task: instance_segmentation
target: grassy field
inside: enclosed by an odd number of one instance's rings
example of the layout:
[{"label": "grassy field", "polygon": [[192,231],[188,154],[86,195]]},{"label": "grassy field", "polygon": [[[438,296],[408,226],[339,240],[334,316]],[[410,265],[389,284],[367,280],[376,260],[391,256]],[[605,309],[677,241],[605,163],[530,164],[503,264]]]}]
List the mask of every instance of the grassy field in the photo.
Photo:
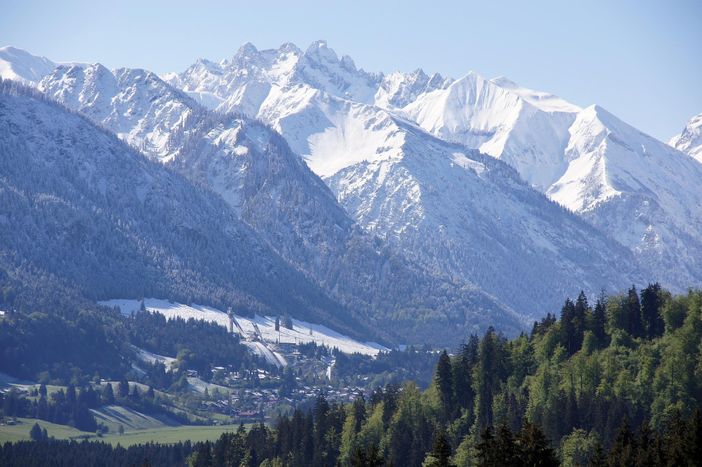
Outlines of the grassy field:
[{"label": "grassy field", "polygon": [[223,433],[237,430],[239,425],[223,425],[221,426],[190,426],[168,427],[127,432],[122,435],[114,433],[104,436],[103,440],[114,445],[120,444],[126,446],[149,442],[155,442],[167,444],[188,440],[195,442],[209,440],[216,440]]},{"label": "grassy field", "polygon": [[46,428],[49,436],[59,439],[80,439],[87,436],[91,440],[108,442],[115,445],[129,446],[135,444],[151,442],[166,443],[174,443],[189,440],[193,442],[209,440],[216,440],[222,433],[237,430],[239,425],[205,426],[165,426],[154,428],[126,431],[122,436],[115,432],[99,437],[92,433],[83,432],[67,426],[55,424],[41,420],[22,418],[17,418],[17,425],[0,425],[0,444],[9,441],[30,440],[29,432],[34,423],[38,422],[42,428]]},{"label": "grassy field", "polygon": [[29,432],[35,422],[38,422],[41,428],[46,428],[49,436],[52,436],[58,439],[67,439],[87,434],[83,432],[71,427],[63,425],[59,425],[41,420],[23,418],[17,417],[17,425],[0,425],[0,444],[9,441],[30,440]]}]

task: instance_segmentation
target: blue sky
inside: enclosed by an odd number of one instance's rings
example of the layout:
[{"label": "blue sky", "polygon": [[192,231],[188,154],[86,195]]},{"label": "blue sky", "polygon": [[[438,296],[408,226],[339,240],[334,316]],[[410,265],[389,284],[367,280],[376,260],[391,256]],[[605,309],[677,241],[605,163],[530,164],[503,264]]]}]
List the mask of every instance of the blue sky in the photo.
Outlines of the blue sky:
[{"label": "blue sky", "polygon": [[272,48],[289,41],[303,48],[316,39],[326,39],[335,52],[352,56],[358,66],[370,71],[410,71],[418,67],[458,78],[472,69],[487,78],[504,75],[521,85],[554,93],[581,106],[597,103],[651,135],[665,139],[678,132],[690,117],[702,111],[702,1],[658,1],[641,0],[599,1],[423,1],[273,1],[251,0],[247,2],[182,1],[73,1],[49,2],[0,0],[0,45],[13,45],[58,61],[98,61],[109,67],[127,66],[148,68],[158,72],[181,70],[200,56],[216,60],[231,56],[242,43],[250,41],[260,48]]}]

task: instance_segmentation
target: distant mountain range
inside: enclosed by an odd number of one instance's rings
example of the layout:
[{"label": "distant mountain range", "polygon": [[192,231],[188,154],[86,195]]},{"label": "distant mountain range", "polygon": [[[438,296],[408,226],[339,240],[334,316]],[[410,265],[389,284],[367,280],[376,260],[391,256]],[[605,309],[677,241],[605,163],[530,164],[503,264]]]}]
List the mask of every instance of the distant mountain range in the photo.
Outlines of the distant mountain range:
[{"label": "distant mountain range", "polygon": [[[148,296],[240,306],[251,312],[286,313],[389,343],[454,342],[491,324],[511,334],[525,327],[528,320],[556,310],[563,295],[574,295],[584,286],[591,294],[656,280],[675,291],[702,284],[702,202],[699,117],[667,145],[631,127],[597,105],[582,109],[550,94],[521,88],[504,77],[487,80],[472,72],[457,80],[423,72],[383,74],[365,72],[318,40],[304,52],[292,44],[261,51],[246,43],[232,58],[216,63],[201,59],[181,73],[160,76],[138,68],[110,70],[99,64],[58,64],[11,47],[0,48],[0,77],[33,87],[54,105],[25,89],[5,84],[1,150],[15,156],[3,162],[1,175],[9,186],[4,193],[23,193],[27,200],[8,209],[7,218],[18,218],[23,211],[39,217],[37,200],[47,193],[71,206],[79,199],[84,228],[117,242],[112,249],[69,247],[59,239],[41,238],[47,248],[31,254],[26,242],[65,220],[61,217],[21,224],[19,231],[35,232],[34,237],[10,234],[2,252],[13,251],[15,267],[24,257],[75,283],[95,299]],[[119,243],[120,228],[107,235],[110,223],[142,226],[134,231],[137,249]],[[136,267],[129,278],[113,255]],[[60,158],[61,171],[46,162],[49,157]],[[117,270],[124,281],[106,282]],[[105,129],[132,147],[120,146]],[[67,111],[80,113],[103,131]],[[148,207],[139,193],[150,193]]]}]

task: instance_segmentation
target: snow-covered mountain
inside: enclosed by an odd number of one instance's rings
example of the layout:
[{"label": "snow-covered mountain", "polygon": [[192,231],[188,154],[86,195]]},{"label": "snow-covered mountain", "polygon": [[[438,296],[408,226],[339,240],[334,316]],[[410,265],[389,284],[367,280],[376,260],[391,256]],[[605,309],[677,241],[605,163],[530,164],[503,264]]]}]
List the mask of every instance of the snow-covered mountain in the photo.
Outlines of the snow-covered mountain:
[{"label": "snow-covered mountain", "polygon": [[47,284],[58,283],[53,300],[60,301],[66,287],[94,300],[122,297],[157,296],[224,307],[233,306],[240,313],[281,314],[282,309],[292,316],[327,325],[357,337],[384,333],[358,320],[353,312],[332,299],[281,258],[229,209],[219,196],[197,187],[179,174],[147,159],[118,140],[115,136],[35,92],[9,81],[0,81],[0,239],[0,268],[5,279],[15,280],[48,295]]},{"label": "snow-covered mountain", "polygon": [[[407,116],[394,108],[427,94],[444,92],[460,83],[435,75],[430,77],[422,72],[375,77],[347,65],[322,43],[316,43],[304,53],[286,44],[278,50],[258,51],[249,44],[238,51],[234,58],[203,71],[201,61],[181,74],[166,77],[194,97],[208,95],[203,104],[217,103],[215,109],[241,111],[269,123],[284,136],[293,149],[304,156],[310,168],[327,182],[349,213],[368,231],[384,238],[431,270],[473,283],[517,308],[535,314],[555,306],[564,293],[572,293],[580,284],[596,289],[611,283],[617,288],[632,280],[636,266],[628,252],[519,182],[510,170],[487,162],[494,176],[473,177],[471,167],[484,167],[481,157],[463,146],[443,142],[402,118]],[[227,100],[227,96],[241,96],[252,75],[257,89],[266,91],[257,97],[258,108]],[[534,92],[526,96],[543,107],[557,108],[562,113],[575,107]],[[499,225],[512,212],[514,230]],[[553,297],[526,291],[552,289]],[[538,288],[533,267],[543,268]],[[310,57],[325,56],[324,67]],[[557,240],[559,229],[572,232]],[[609,261],[616,257],[622,268]],[[339,77],[339,70],[347,70],[345,76]],[[309,70],[313,64],[318,65],[314,73]],[[322,78],[329,69],[332,76]],[[589,254],[580,248],[586,244]]]},{"label": "snow-covered mountain", "polygon": [[[702,266],[699,262],[702,242],[702,189],[698,183],[701,166],[679,152],[626,124],[599,106],[581,109],[555,96],[522,88],[503,78],[487,81],[472,73],[445,89],[426,93],[398,112],[444,140],[461,142],[509,163],[526,180],[558,203],[578,214],[631,249],[649,272],[649,277],[676,289],[702,283]],[[694,142],[694,124],[690,126],[678,143],[692,149]]]},{"label": "snow-covered mountain", "polygon": [[[457,80],[423,72],[382,74],[363,71],[348,57],[340,57],[321,40],[302,50],[290,43],[273,50],[259,50],[247,43],[231,58],[216,62],[201,59],[184,71],[159,77],[145,70],[107,70],[99,65],[58,66],[41,80],[37,88],[113,132],[152,158],[169,165],[217,193],[283,257],[343,302],[367,309],[390,309],[403,289],[397,282],[411,282],[414,295],[402,303],[414,303],[437,283],[452,299],[441,319],[458,319],[452,308],[457,303],[481,303],[471,320],[492,312],[507,318],[510,313],[490,295],[529,315],[552,311],[565,294],[575,295],[581,286],[594,292],[603,286],[616,289],[654,278],[678,290],[702,282],[700,212],[699,163],[633,128],[597,106],[581,108],[551,94],[523,88],[503,77],[487,80],[473,72]],[[373,292],[359,303],[352,300],[373,283]],[[383,303],[379,290],[389,287],[391,297]]]},{"label": "snow-covered mountain", "polygon": [[96,65],[59,66],[39,83],[38,88],[48,96],[85,115],[157,161],[167,163],[192,180],[220,194],[236,213],[282,256],[335,297],[370,320],[385,321],[400,307],[407,313],[414,311],[417,316],[432,308],[434,315],[421,325],[406,320],[403,335],[408,339],[420,336],[429,341],[451,320],[455,340],[461,339],[468,328],[483,328],[491,322],[498,322],[506,332],[514,332],[521,326],[520,319],[506,306],[476,288],[454,283],[441,271],[429,272],[365,232],[349,216],[323,181],[309,169],[300,156],[292,151],[284,139],[265,125],[240,114],[234,115],[209,113],[193,100],[147,71],[122,69],[111,71]]},{"label": "snow-covered mountain", "polygon": [[35,85],[57,65],[46,58],[32,55],[24,50],[10,46],[0,47],[0,78],[8,80],[18,81],[27,85]]},{"label": "snow-covered mountain", "polygon": [[687,124],[681,133],[675,136],[669,141],[669,145],[693,157],[702,163],[702,113],[693,117]]},{"label": "snow-covered mountain", "polygon": [[439,138],[449,141],[458,142],[504,161],[516,169],[525,180],[541,191],[545,191],[562,173],[566,163],[563,158],[563,151],[567,144],[568,129],[580,109],[554,96],[521,88],[504,78],[487,80],[474,73],[469,73],[446,88],[428,92],[420,95],[412,102],[397,111],[400,115],[416,123]]},{"label": "snow-covered mountain", "polygon": [[549,188],[548,195],[554,200],[576,212],[632,249],[641,262],[653,273],[652,277],[670,286],[681,288],[702,284],[702,189],[698,181],[702,178],[702,165],[692,158],[637,130],[598,106],[592,106],[583,110],[569,129],[570,139],[565,154],[568,166],[561,178]]},{"label": "snow-covered mountain", "polygon": [[362,225],[413,255],[430,269],[448,272],[454,276],[473,283],[518,309],[536,315],[554,306],[566,294],[572,294],[579,286],[593,291],[603,287],[617,288],[636,278],[637,265],[628,251],[530,187],[507,165],[460,145],[442,141],[403,121],[390,118],[392,136],[386,143],[396,140],[395,153],[348,165],[325,179],[342,203]]},{"label": "snow-covered mountain", "polygon": [[[352,62],[346,58],[340,59],[320,41],[304,53],[288,44],[277,50],[258,51],[249,44],[236,54],[251,59],[222,61],[204,80],[192,67],[180,74],[168,76],[171,82],[187,91],[212,96],[205,104],[213,107],[239,110],[269,123],[286,138],[294,150],[303,155],[312,169],[329,182],[342,169],[383,159],[400,160],[406,149],[404,130],[395,128],[393,121],[413,122],[439,139],[475,148],[512,166],[529,184],[611,236],[630,249],[643,264],[646,277],[678,290],[702,282],[702,266],[697,261],[702,233],[697,200],[702,196],[697,166],[688,162],[683,154],[630,127],[598,106],[581,108],[551,94],[523,88],[503,77],[487,80],[472,72],[457,81],[418,70],[414,73],[370,74],[342,64]],[[255,76],[259,91],[255,105],[244,106],[227,99],[252,82],[246,77]],[[698,126],[694,120],[673,144],[689,153],[695,151]],[[389,217],[408,217],[402,203],[384,211]],[[324,63],[306,58],[312,51],[316,57],[323,50]],[[363,191],[360,181],[348,188]],[[314,79],[309,79],[311,66],[315,66]],[[285,62],[285,73],[275,64]],[[308,71],[304,74],[296,72],[301,66]],[[407,221],[398,231],[412,225]]]},{"label": "snow-covered mountain", "polygon": [[165,162],[171,159],[187,137],[187,130],[192,128],[186,123],[202,110],[196,102],[164,83],[157,75],[145,70],[124,68],[111,71],[99,64],[83,65],[58,65],[37,84],[37,89],[58,102],[89,117],[92,121],[114,132],[119,138],[143,152],[153,159]]}]

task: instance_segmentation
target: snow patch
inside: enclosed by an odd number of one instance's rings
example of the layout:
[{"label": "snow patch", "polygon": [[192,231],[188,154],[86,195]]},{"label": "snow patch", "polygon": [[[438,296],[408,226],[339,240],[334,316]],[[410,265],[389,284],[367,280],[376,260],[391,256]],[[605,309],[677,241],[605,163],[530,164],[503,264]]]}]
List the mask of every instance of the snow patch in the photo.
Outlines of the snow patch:
[{"label": "snow patch", "polygon": [[[389,350],[382,345],[372,342],[360,342],[330,329],[324,325],[293,319],[293,329],[287,329],[281,324],[278,331],[274,330],[276,318],[271,316],[256,316],[252,318],[235,315],[236,324],[233,331],[246,340],[247,344],[252,350],[275,364],[284,364],[285,360],[283,356],[268,348],[264,349],[251,343],[277,344],[300,344],[312,342],[332,348],[336,348],[345,353],[359,353],[367,355],[376,355],[380,352]],[[229,318],[226,313],[215,308],[196,304],[188,305],[171,302],[167,300],[151,298],[146,298],[143,303],[147,311],[161,313],[167,318],[176,318],[204,320],[229,328]],[[139,310],[141,304],[140,300],[126,299],[114,299],[98,302],[102,305],[119,308],[121,314],[128,315]]]}]

